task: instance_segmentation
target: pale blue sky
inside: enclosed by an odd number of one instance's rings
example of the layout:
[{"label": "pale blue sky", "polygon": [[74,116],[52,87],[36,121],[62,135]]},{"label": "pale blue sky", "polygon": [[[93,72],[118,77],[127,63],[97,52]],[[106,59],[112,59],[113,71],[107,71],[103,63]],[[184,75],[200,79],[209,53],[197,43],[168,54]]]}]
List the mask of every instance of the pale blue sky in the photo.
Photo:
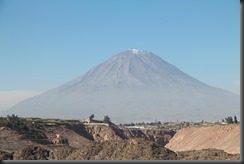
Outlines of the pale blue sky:
[{"label": "pale blue sky", "polygon": [[129,48],[151,51],[193,77],[210,85],[228,90],[240,94],[240,0],[234,0],[0,0],[0,91],[16,90],[45,91],[59,86],[73,79],[116,54]]}]

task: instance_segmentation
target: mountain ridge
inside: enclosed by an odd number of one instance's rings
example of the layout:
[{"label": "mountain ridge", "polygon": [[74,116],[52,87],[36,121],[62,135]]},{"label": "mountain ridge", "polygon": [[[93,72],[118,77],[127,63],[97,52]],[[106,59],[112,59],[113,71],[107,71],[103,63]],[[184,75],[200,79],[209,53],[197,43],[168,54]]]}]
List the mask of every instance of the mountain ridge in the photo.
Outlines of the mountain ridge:
[{"label": "mountain ridge", "polygon": [[[141,71],[148,71],[147,75],[145,76],[150,76],[152,72],[152,74],[156,75],[158,79],[157,79],[153,81],[153,79],[149,77],[143,78],[145,79],[140,80],[140,77],[135,80],[144,81],[148,82],[147,83],[146,85],[150,85],[149,81],[150,82],[155,82],[157,80],[163,80],[162,76],[163,77],[169,73],[168,70],[171,70],[171,77],[173,73],[174,74],[177,74],[174,72],[179,72],[184,75],[184,78],[196,81],[203,84],[203,83],[187,74],[183,72],[179,69],[173,65],[168,63],[156,55],[150,52],[137,50],[136,54],[134,53],[135,49],[129,49],[125,51],[115,55],[106,61],[94,67],[85,73],[84,75],[80,76],[74,80],[70,81],[72,84],[72,81],[76,83],[82,81],[80,80],[85,79],[91,75],[94,77],[91,80],[97,80],[96,78],[98,73],[105,74],[106,75],[108,71],[104,71],[104,68],[100,68],[104,66],[107,70],[109,66],[113,68],[113,70],[109,70],[110,72],[110,78],[117,78],[119,81],[121,74],[122,76],[126,73],[134,76],[134,79],[136,77],[138,72],[141,75],[146,75]],[[136,70],[133,66],[134,62],[136,62],[136,66],[141,65],[143,65]],[[125,72],[121,72],[121,66],[126,68],[122,69]],[[165,66],[165,68],[157,69],[161,66]],[[129,61],[133,59],[133,62]],[[152,67],[148,67],[149,64]],[[162,70],[166,68],[166,71]],[[107,76],[102,76],[102,78],[103,78]],[[173,79],[177,81],[177,78]],[[100,71],[98,72],[99,73],[93,71]],[[162,74],[160,75],[157,74]]]},{"label": "mountain ridge", "polygon": [[75,118],[84,116],[86,117],[93,113],[101,117],[105,115],[109,115],[114,119],[120,121],[141,121],[146,120],[151,121],[156,119],[161,120],[171,119],[175,120],[188,119],[202,120],[211,119],[220,119],[229,115],[238,115],[240,112],[239,96],[230,92],[210,86],[198,80],[183,72],[175,66],[170,64],[151,52],[133,49],[129,49],[113,56],[107,60],[89,70],[84,74],[56,88],[23,101],[10,108],[7,112],[13,112],[19,115],[42,116],[53,116]]}]

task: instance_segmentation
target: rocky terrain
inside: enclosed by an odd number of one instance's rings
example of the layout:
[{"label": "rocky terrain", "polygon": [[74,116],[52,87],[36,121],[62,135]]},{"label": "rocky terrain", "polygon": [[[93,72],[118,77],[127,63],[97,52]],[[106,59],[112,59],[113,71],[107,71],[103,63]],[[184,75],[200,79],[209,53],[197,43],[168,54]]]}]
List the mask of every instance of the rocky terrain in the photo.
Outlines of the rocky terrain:
[{"label": "rocky terrain", "polygon": [[104,141],[115,140],[123,140],[131,138],[144,138],[144,139],[157,142],[161,146],[166,144],[172,137],[175,133],[176,132],[172,130],[152,129],[127,129],[122,127],[114,126],[116,125],[112,125],[108,127],[104,126],[86,126],[86,129],[88,133],[92,136],[95,141],[104,142]]},{"label": "rocky terrain", "polygon": [[[175,133],[172,131],[165,131],[161,129],[149,129],[145,130],[135,129],[124,129],[115,125],[107,126],[86,126],[82,124],[63,124],[65,125],[45,126],[37,126],[36,129],[35,137],[26,134],[7,127],[1,127],[0,132],[0,159],[3,160],[73,160],[240,160],[240,150],[237,149],[238,143],[240,148],[240,125],[223,125],[204,127],[200,127],[184,128]],[[55,141],[60,139],[66,139],[67,142],[62,143],[58,142],[54,144]],[[212,142],[213,138],[217,138],[219,140],[214,140],[215,146]],[[191,142],[191,147],[185,143]],[[184,144],[186,144],[186,149],[182,149]],[[198,145],[207,145],[201,147]],[[203,134],[199,132],[203,130]]]},{"label": "rocky terrain", "polygon": [[196,150],[176,152],[162,146],[161,146],[154,142],[136,138],[137,139],[121,140],[117,140],[101,142],[90,142],[81,148],[75,148],[68,146],[47,147],[41,146],[26,146],[17,150],[13,152],[0,151],[0,159],[3,160],[240,160],[240,154],[229,154],[222,150],[214,149],[210,149]]}]

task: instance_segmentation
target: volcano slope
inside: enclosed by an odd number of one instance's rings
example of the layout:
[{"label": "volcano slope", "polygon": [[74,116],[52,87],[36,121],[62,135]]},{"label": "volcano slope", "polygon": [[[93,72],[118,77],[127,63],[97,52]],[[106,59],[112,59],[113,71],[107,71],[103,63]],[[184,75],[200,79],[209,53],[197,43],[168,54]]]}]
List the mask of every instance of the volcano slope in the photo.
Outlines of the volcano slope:
[{"label": "volcano slope", "polygon": [[208,85],[196,79],[185,73],[173,65],[168,63],[156,55],[151,52],[132,49],[128,49],[113,56],[106,61],[94,67],[84,74],[56,88],[43,93],[20,102],[6,111],[3,115],[12,114],[16,114],[22,117],[61,118],[68,119],[80,119],[80,117],[87,118],[94,113],[99,118],[103,118],[104,115],[109,115],[115,123],[130,122],[150,122],[153,120],[163,120],[167,121],[176,120],[182,121],[217,120],[221,119],[227,116],[237,115],[239,118],[240,110],[240,96],[236,94],[214,87]]}]

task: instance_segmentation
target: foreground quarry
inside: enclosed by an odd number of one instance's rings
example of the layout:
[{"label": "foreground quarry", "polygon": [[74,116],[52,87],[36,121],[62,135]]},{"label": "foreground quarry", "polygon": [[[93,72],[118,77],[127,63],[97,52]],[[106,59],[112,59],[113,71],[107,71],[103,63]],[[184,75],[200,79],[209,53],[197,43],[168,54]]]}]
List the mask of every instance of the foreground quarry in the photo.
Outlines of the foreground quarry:
[{"label": "foreground quarry", "polygon": [[138,129],[128,129],[112,124],[108,126],[100,125],[94,125],[90,126],[79,123],[67,123],[60,125],[35,125],[31,133],[24,132],[4,126],[0,127],[0,160],[27,160],[31,159],[38,160],[240,160],[240,124],[204,126],[183,128],[177,131],[158,129],[148,129],[144,130]]},{"label": "foreground quarry", "polygon": [[225,152],[233,154],[237,153],[240,154],[240,125],[237,125],[232,124],[228,125],[217,125],[206,127],[192,127],[180,129],[169,142],[166,146],[168,148],[174,151],[175,151],[198,150],[212,148],[224,150]]}]

